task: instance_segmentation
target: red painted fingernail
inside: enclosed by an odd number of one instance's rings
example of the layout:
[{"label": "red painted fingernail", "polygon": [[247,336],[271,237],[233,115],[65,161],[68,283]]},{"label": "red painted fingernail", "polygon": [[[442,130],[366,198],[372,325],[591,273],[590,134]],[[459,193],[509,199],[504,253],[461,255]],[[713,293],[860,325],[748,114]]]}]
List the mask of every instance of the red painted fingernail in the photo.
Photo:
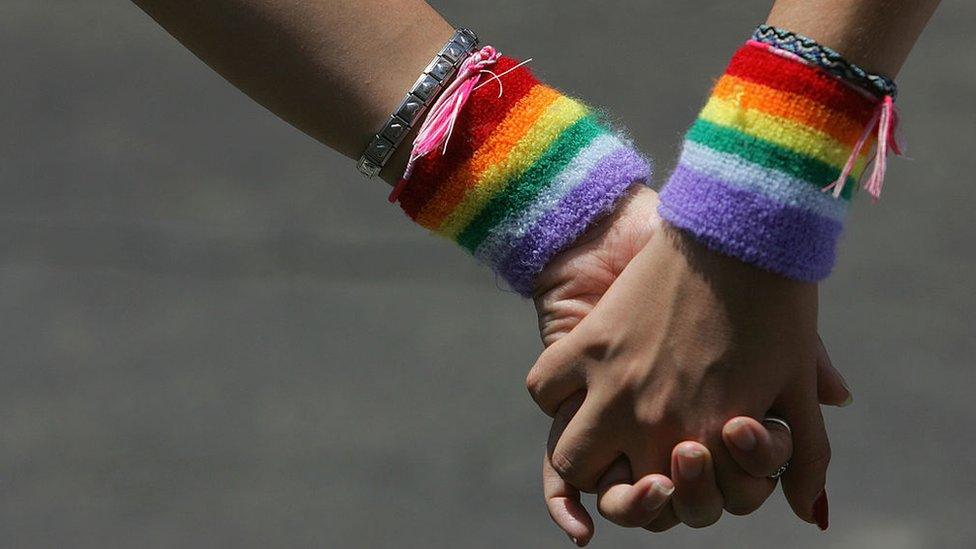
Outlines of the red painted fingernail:
[{"label": "red painted fingernail", "polygon": [[818,527],[823,531],[827,530],[829,525],[828,516],[828,501],[826,491],[824,488],[820,493],[813,503],[813,517],[815,520]]},{"label": "red painted fingernail", "polygon": [[854,400],[853,394],[846,380],[840,372],[835,370],[835,371],[840,379],[841,384],[845,390],[848,394],[845,400],[837,406],[842,408],[853,404]]}]

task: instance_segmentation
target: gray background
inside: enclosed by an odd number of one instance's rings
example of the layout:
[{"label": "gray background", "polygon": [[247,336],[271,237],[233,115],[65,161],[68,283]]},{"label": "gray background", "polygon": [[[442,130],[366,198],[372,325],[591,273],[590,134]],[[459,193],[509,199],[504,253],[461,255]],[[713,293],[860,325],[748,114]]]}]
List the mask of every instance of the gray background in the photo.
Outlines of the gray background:
[{"label": "gray background", "polygon": [[[544,511],[536,471],[548,424],[523,391],[523,375],[540,349],[531,305],[497,289],[491,276],[449,243],[429,237],[385,202],[386,187],[362,182],[351,163],[290,128],[229,86],[132,6],[122,1],[1,0],[0,5],[0,498],[0,547],[569,547]],[[595,547],[976,547],[973,392],[976,249],[973,243],[976,58],[972,54],[976,3],[946,1],[903,72],[901,104],[912,161],[894,160],[882,204],[858,203],[837,270],[823,289],[822,332],[856,393],[855,407],[827,412],[835,455],[830,477],[831,529],[824,535],[792,518],[779,494],[751,518],[726,517],[712,528],[653,535],[599,523]],[[672,166],[677,143],[730,52],[765,14],[768,1],[540,2],[436,2],[450,20],[470,25],[507,53],[538,59],[533,67],[551,82],[612,110],[659,161],[659,182]]]}]

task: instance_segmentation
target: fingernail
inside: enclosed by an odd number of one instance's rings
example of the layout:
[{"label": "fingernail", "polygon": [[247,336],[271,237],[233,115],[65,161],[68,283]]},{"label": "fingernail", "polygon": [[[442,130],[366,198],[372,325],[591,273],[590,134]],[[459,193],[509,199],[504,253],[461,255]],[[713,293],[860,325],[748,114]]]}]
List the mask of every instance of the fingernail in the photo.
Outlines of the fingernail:
[{"label": "fingernail", "polygon": [[651,511],[657,510],[667,502],[669,497],[674,493],[675,489],[673,485],[669,486],[665,486],[659,482],[653,480],[647,494],[643,497],[642,502],[645,508]]},{"label": "fingernail", "polygon": [[818,527],[823,531],[827,530],[829,525],[828,516],[828,501],[826,491],[827,490],[823,489],[813,503],[813,516]]},{"label": "fingernail", "polygon": [[747,452],[753,450],[757,444],[757,440],[751,428],[749,428],[745,420],[739,419],[733,421],[732,429],[729,435],[732,443],[741,450]]},{"label": "fingernail", "polygon": [[701,474],[704,467],[704,455],[698,448],[691,448],[681,447],[678,452],[679,456],[679,472],[686,480],[696,480]]},{"label": "fingernail", "polygon": [[582,547],[582,545],[580,545],[579,540],[575,537],[568,535],[569,539],[576,545],[580,547]]},{"label": "fingernail", "polygon": [[846,407],[854,403],[853,393],[850,388],[845,378],[839,371],[835,369],[835,371],[840,379],[842,385],[848,394],[847,399],[838,406],[842,408]]}]

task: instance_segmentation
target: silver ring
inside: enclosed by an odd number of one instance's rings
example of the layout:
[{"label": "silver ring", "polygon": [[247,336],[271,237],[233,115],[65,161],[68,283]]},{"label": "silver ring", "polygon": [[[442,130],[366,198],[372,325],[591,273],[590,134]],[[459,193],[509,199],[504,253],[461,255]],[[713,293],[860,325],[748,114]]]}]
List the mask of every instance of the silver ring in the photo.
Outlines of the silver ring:
[{"label": "silver ring", "polygon": [[776,480],[781,476],[788,470],[790,464],[789,460],[779,467],[775,472],[768,476],[769,479]]},{"label": "silver ring", "polygon": [[783,427],[787,430],[789,434],[793,434],[790,426],[784,419],[774,416],[767,416],[761,421],[764,423],[771,423],[779,425]]},{"label": "silver ring", "polygon": [[[761,421],[764,423],[770,423],[779,425],[786,429],[789,434],[793,434],[791,428],[785,420],[781,418],[773,416],[767,416]],[[790,464],[790,460],[788,460],[780,466],[775,472],[768,476],[769,479],[776,480],[788,470]]]}]

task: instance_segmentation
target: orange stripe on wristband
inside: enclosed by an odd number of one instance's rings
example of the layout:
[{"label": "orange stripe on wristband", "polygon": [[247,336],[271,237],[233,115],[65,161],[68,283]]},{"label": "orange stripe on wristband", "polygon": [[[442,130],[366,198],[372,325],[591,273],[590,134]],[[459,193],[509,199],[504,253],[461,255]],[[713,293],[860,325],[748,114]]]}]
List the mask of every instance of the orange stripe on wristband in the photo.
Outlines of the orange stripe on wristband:
[{"label": "orange stripe on wristband", "polygon": [[781,91],[801,95],[830,108],[832,111],[842,113],[863,126],[868,123],[874,111],[876,101],[857,92],[853,88],[827,73],[819,70],[755,47],[743,47],[734,54],[728,66],[726,74]]},{"label": "orange stripe on wristband", "polygon": [[416,220],[421,225],[432,230],[439,229],[443,221],[457,206],[477,183],[482,173],[491,166],[505,159],[509,153],[532,127],[536,121],[561,94],[548,86],[540,84],[533,87],[528,94],[517,102],[502,121],[468,161],[461,164],[422,209]]},{"label": "orange stripe on wristband", "polygon": [[484,170],[479,170],[480,174],[475,184],[447,217],[442,220],[438,232],[449,238],[455,238],[494,196],[503,191],[509,178],[519,176],[534,164],[563,131],[585,116],[587,109],[584,105],[564,95],[554,100],[526,131],[518,130],[517,144],[509,149],[505,155],[493,160]]},{"label": "orange stripe on wristband", "polygon": [[729,75],[720,78],[713,91],[713,97],[735,102],[739,108],[746,110],[755,110],[774,116],[794,121],[829,135],[840,142],[851,147],[855,145],[863,131],[864,124],[854,120],[842,113],[834,111],[820,103],[805,96],[784,91],[778,91],[763,85]]},{"label": "orange stripe on wristband", "polygon": [[[474,90],[468,103],[475,107],[462,109],[453,131],[454,135],[462,137],[453,140],[446,152],[435,151],[418,163],[414,172],[414,183],[408,186],[409,191],[401,193],[399,203],[404,210],[414,221],[439,187],[455,170],[462,163],[468,161],[503,120],[513,106],[540,83],[525,66],[517,68],[518,60],[504,56],[496,63],[495,72],[499,74],[507,72],[504,78],[503,96],[499,98],[497,85],[492,82]],[[436,184],[417,184],[418,181],[434,182]]]}]

